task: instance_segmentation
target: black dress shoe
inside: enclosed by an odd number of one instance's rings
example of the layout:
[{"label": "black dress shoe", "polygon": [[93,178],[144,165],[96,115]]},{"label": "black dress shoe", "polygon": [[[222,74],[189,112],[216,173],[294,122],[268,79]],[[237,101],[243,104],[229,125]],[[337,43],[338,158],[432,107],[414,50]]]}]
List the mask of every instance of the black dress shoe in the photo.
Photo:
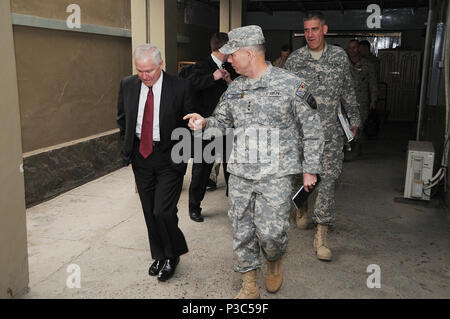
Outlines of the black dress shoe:
[{"label": "black dress shoe", "polygon": [[214,181],[213,182],[210,178],[207,183],[207,191],[211,191],[217,189],[217,185]]},{"label": "black dress shoe", "polygon": [[178,257],[171,259],[166,259],[162,268],[158,275],[157,279],[160,281],[165,281],[171,278],[175,272],[176,267],[180,261],[180,257],[178,255]]},{"label": "black dress shoe", "polygon": [[204,219],[201,215],[201,213],[197,212],[190,212],[189,214],[191,219],[196,222],[203,222],[204,220]]},{"label": "black dress shoe", "polygon": [[149,275],[152,276],[157,276],[160,271],[162,268],[164,264],[164,260],[160,261],[161,260],[155,260],[151,266],[150,265],[149,271]]}]

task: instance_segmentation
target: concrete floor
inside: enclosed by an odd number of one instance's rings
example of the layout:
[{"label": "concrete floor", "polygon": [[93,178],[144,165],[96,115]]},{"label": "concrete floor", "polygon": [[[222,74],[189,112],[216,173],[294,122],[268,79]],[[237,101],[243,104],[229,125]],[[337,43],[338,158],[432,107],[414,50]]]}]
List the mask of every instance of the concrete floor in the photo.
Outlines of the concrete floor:
[{"label": "concrete floor", "polygon": [[[204,223],[195,223],[188,218],[187,205],[190,174],[186,175],[179,205],[179,224],[186,237],[190,252],[182,257],[174,277],[164,284],[146,274],[151,261],[144,220],[138,196],[135,192],[131,168],[124,168],[27,210],[29,253],[30,291],[22,298],[234,298],[240,287],[240,275],[233,272],[232,231],[227,215],[228,202],[225,196],[224,183],[221,172],[220,188],[207,193],[203,205]],[[268,294],[263,287],[265,268],[258,275],[262,298],[450,298],[450,268],[449,211],[436,200],[429,203],[405,203],[394,199],[402,197],[405,170],[406,146],[411,132],[408,127],[389,124],[376,141],[369,141],[364,149],[364,155],[356,160],[344,163],[344,172],[337,193],[337,228],[329,234],[329,242],[334,254],[334,261],[327,263],[317,260],[312,249],[314,230],[300,231],[291,223],[288,250],[284,265],[285,280],[278,294]],[[381,272],[381,288],[368,288],[367,279],[371,275],[366,268],[372,264],[379,265]],[[74,264],[79,266],[81,288],[68,288],[67,282],[73,274],[68,267]]]}]

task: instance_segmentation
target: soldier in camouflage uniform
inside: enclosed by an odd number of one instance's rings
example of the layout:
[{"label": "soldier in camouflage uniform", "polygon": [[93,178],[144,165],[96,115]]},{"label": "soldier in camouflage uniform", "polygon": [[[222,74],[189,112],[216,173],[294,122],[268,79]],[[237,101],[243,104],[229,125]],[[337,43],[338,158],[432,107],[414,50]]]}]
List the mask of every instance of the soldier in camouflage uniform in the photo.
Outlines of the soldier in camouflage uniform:
[{"label": "soldier in camouflage uniform", "polygon": [[361,57],[365,58],[371,62],[374,68],[376,76],[377,82],[377,84],[380,80],[380,62],[378,58],[371,52],[371,46],[370,42],[366,40],[363,40],[359,42],[359,53]]},{"label": "soldier in camouflage uniform", "polygon": [[[312,210],[314,206],[314,213],[313,220],[317,227],[313,248],[320,260],[332,260],[332,254],[327,242],[328,226],[334,226],[335,218],[335,190],[337,182],[342,170],[343,154],[343,132],[339,122],[337,112],[342,100],[345,105],[345,110],[350,120],[350,128],[355,136],[360,123],[359,112],[350,71],[348,58],[344,50],[340,47],[327,44],[323,36],[329,31],[323,16],[320,12],[312,12],[304,17],[304,28],[307,45],[293,52],[286,62],[285,68],[303,79],[310,92],[314,95],[324,131],[325,141],[322,164],[321,182],[308,199],[308,205]],[[297,225],[301,228],[306,228],[307,224],[307,206],[297,212]]]},{"label": "soldier in camouflage uniform", "polygon": [[[229,185],[229,194],[230,206],[228,215],[234,230],[233,245],[234,253],[238,256],[234,269],[241,273],[243,282],[238,298],[259,298],[259,288],[255,281],[256,272],[262,265],[261,250],[267,262],[266,285],[267,291],[274,293],[280,288],[283,280],[282,259],[287,247],[287,232],[289,228],[290,193],[293,175],[303,172],[305,189],[309,190],[316,184],[316,174],[320,172],[320,159],[323,148],[323,134],[314,98],[299,78],[285,70],[269,65],[265,60],[264,37],[260,26],[246,26],[229,31],[229,42],[219,50],[225,54],[229,54],[229,61],[241,76],[234,80],[221,98],[212,117],[205,119],[196,113],[187,115],[191,129],[209,128],[234,129],[234,143],[227,170],[230,174]],[[299,137],[298,122],[303,127],[304,163],[300,161],[298,142]],[[271,152],[269,161],[262,159],[267,151]]]},{"label": "soldier in camouflage uniform", "polygon": [[[350,60],[350,69],[354,84],[356,97],[359,106],[361,122],[362,126],[368,117],[369,109],[375,109],[378,92],[377,82],[377,78],[374,64],[365,58],[361,57],[359,50],[359,42],[356,40],[351,40],[348,44],[348,53]],[[355,150],[357,155],[361,155],[361,143],[364,136],[362,130],[360,130],[356,139]]]}]

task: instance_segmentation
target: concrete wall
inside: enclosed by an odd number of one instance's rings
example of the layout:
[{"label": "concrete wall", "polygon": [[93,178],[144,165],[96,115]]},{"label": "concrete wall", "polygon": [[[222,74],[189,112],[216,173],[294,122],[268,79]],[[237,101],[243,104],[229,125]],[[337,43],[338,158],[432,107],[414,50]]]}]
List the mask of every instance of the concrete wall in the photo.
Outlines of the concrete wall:
[{"label": "concrete wall", "polygon": [[30,27],[15,26],[14,31],[21,112],[23,147],[24,153],[100,133],[117,128],[115,118],[118,88],[120,79],[131,73],[131,54],[130,39],[65,31],[50,30]]},{"label": "concrete wall", "polygon": [[74,1],[56,0],[10,0],[12,13],[20,17],[32,16],[47,19],[38,21],[49,21],[64,26],[56,29],[26,25],[13,25],[19,94],[22,140],[24,158],[26,201],[28,206],[35,204],[76,186],[110,172],[120,167],[120,155],[117,134],[116,114],[118,92],[120,79],[132,73],[131,44],[131,37],[97,34],[95,30],[129,30],[131,26],[131,0],[100,0],[96,1],[82,0],[76,2],[81,8],[81,24],[93,26],[93,32],[78,32],[65,27],[65,21],[72,13],[66,12],[66,7]]},{"label": "concrete wall", "polygon": [[70,13],[65,12],[68,5],[75,3],[81,7],[82,15],[82,23],[107,26],[124,28],[129,29],[131,26],[130,14],[131,6],[130,0],[79,0],[75,1],[71,0],[11,0],[11,9],[13,13],[17,13],[53,19],[66,20]]},{"label": "concrete wall", "polygon": [[[15,26],[14,30],[21,113],[23,144],[24,153],[96,134],[116,128],[115,117],[115,109],[119,80],[123,77],[131,73],[131,39],[74,32],[69,29],[62,31],[20,26]],[[91,1],[77,1],[81,8],[81,22],[122,28],[130,26],[130,2],[126,0],[117,1],[113,0]],[[70,15],[65,11],[70,1],[48,0],[43,1],[31,0],[11,0],[13,13],[17,13],[64,20]]]},{"label": "concrete wall", "polygon": [[28,281],[27,240],[25,210],[24,187],[24,179],[20,169],[22,161],[21,136],[18,94],[11,19],[10,12],[10,3],[6,1],[0,1],[0,37],[2,41],[0,48],[0,69],[2,73],[0,80],[1,95],[0,104],[0,232],[0,298],[6,298],[20,295],[27,289]]}]

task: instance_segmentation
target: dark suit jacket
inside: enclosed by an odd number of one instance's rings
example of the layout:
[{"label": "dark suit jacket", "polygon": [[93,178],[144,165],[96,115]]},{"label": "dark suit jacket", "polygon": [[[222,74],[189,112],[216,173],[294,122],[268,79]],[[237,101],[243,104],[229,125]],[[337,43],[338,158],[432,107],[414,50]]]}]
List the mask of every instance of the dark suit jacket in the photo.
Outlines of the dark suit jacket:
[{"label": "dark suit jacket", "polygon": [[[208,56],[207,58],[200,60],[193,65],[191,73],[189,74],[188,79],[191,83],[193,88],[196,92],[198,97],[200,107],[196,107],[196,112],[204,117],[208,117],[212,115],[222,94],[226,91],[227,87],[226,81],[222,79],[217,81],[214,80],[213,74],[218,68],[211,56]],[[229,63],[225,63],[225,68],[230,74],[233,80],[237,75],[232,67]]]},{"label": "dark suit jacket", "polygon": [[[160,134],[161,140],[160,151],[166,152],[170,153],[172,148],[178,141],[171,140],[172,131],[181,127],[188,129],[187,122],[182,120],[186,114],[194,112],[195,99],[192,93],[192,88],[189,81],[170,75],[164,72],[161,95],[159,120],[160,124]],[[120,135],[122,139],[122,155],[125,165],[129,164],[135,151],[135,135],[139,103],[140,91],[142,82],[136,74],[125,78],[121,80],[118,101],[118,105],[117,122],[120,129]],[[186,171],[187,163],[176,164],[172,162],[173,167],[183,173]]]}]

